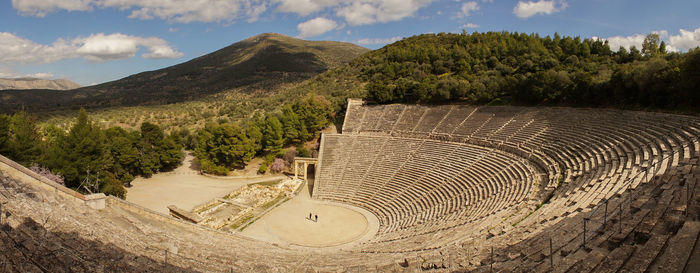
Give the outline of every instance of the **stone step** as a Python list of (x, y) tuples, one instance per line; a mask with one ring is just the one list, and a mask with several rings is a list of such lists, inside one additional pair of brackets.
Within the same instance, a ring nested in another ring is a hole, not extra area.
[(622, 273), (632, 273), (645, 272), (647, 268), (658, 255), (661, 250), (670, 236), (662, 234), (657, 234), (649, 239), (644, 245), (637, 245), (636, 250), (634, 254), (624, 265), (619, 272)]
[[(565, 272), (570, 272), (574, 273), (581, 272), (589, 272), (595, 268), (606, 256), (610, 252), (605, 249), (601, 248), (594, 248), (590, 253), (567, 269)], [(585, 251), (585, 249), (582, 249), (578, 251)], [(574, 257), (576, 256), (574, 253)]]
[(613, 273), (617, 272), (627, 259), (634, 254), (635, 248), (633, 245), (624, 245), (615, 249), (608, 254), (591, 272), (606, 273)]
[(670, 239), (665, 250), (656, 260), (649, 269), (649, 273), (666, 272), (681, 272), (688, 261), (688, 259), (695, 246), (700, 229), (700, 222), (696, 221), (687, 221), (682, 227), (675, 236)]

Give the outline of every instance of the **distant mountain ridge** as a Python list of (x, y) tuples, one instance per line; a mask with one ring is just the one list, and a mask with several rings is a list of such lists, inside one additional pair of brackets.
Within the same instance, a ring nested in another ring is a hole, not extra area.
[(323, 41), (307, 41), (273, 33), (265, 33), (241, 41), (211, 53), (180, 64), (153, 71), (139, 73), (114, 81), (58, 93), (50, 90), (24, 90), (0, 91), (0, 105), (3, 111), (13, 111), (23, 107), (30, 111), (49, 111), (65, 109), (115, 107), (119, 106), (158, 105), (194, 100), (224, 91), (231, 91), (248, 93), (259, 92), (276, 92), (279, 86), (303, 81), (330, 69), (340, 66), (370, 50), (350, 43)]
[(42, 89), (65, 90), (69, 90), (79, 88), (83, 86), (67, 79), (59, 79), (51, 80), (35, 78), (28, 77), (30, 78), (0, 78), (0, 90), (5, 90), (12, 89), (16, 90), (33, 89)]

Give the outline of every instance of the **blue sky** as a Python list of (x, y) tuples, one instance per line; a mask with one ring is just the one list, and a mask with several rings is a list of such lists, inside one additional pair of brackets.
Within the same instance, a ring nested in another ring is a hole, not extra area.
[(0, 3), (0, 77), (18, 77), (65, 78), (87, 85), (118, 79), (136, 73), (165, 67), (186, 61), (260, 33), (273, 32), (306, 39), (344, 41), (375, 49), (401, 38), (423, 33), (474, 31), (514, 31), (550, 35), (556, 32), (585, 38), (598, 37), (609, 40), (612, 47), (639, 45), (647, 33), (656, 32), (670, 45), (669, 49), (681, 51), (700, 46), (700, 1), (560, 0), (509, 1), (501, 0), (482, 0), (470, 1), (448, 0), (13, 0)]

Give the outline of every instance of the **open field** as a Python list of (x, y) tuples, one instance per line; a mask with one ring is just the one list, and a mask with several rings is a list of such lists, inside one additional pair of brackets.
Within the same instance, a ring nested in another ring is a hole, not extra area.
[(126, 200), (153, 210), (167, 214), (168, 212), (167, 205), (175, 205), (178, 207), (189, 211), (198, 205), (231, 192), (247, 184), (267, 181), (273, 179), (277, 179), (281, 176), (269, 176), (257, 178), (218, 178), (201, 175), (194, 165), (194, 158), (191, 154), (187, 154), (182, 166), (170, 172), (156, 174), (149, 178), (138, 177), (132, 183), (132, 187), (128, 188), (127, 196)]
[[(307, 247), (325, 247), (340, 246), (361, 241), (368, 237), (374, 236), (379, 226), (378, 220), (370, 213), (357, 208), (334, 203), (312, 200), (309, 196), (308, 187), (304, 186), (304, 188), (297, 196), (269, 212), (244, 230), (241, 234), (257, 239), (284, 245), (291, 245)], [(318, 221), (309, 219), (309, 212), (318, 215)]]

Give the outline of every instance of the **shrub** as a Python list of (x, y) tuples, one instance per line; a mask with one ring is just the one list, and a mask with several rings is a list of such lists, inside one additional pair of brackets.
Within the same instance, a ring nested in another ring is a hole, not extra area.
[(103, 184), (100, 190), (100, 192), (101, 192), (107, 195), (110, 195), (118, 197), (122, 199), (125, 199), (127, 191), (126, 190), (120, 181), (115, 179), (106, 179), (107, 182)]
[(300, 157), (310, 157), (311, 155), (308, 149), (306, 149), (303, 145), (299, 145), (296, 147), (297, 153), (297, 155)]
[(263, 174), (267, 172), (268, 167), (268, 163), (267, 162), (263, 162), (260, 166), (258, 170), (259, 175), (260, 174)]
[(55, 174), (53, 173), (49, 170), (45, 168), (40, 166), (35, 163), (31, 165), (29, 169), (46, 178), (61, 185), (65, 186), (64, 177), (59, 174)]
[(270, 167), (271, 172), (274, 173), (278, 173), (282, 172), (287, 165), (285, 160), (282, 159), (277, 157)]
[(290, 165), (294, 162), (294, 158), (297, 156), (297, 152), (296, 148), (292, 147), (293, 148), (288, 149), (283, 156), (283, 159), (288, 163), (286, 164)]
[(208, 160), (200, 160), (201, 166), (201, 171), (204, 173), (217, 175), (222, 176), (224, 176), (228, 174), (229, 170), (228, 168), (221, 166), (219, 166)]

